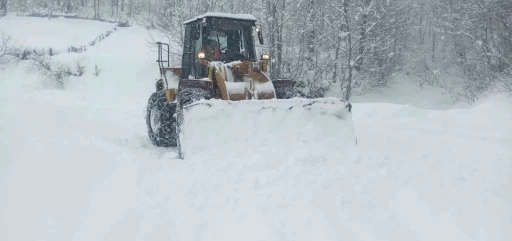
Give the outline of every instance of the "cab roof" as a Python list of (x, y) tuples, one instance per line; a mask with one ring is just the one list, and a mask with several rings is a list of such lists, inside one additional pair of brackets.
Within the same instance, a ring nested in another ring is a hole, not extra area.
[(257, 20), (253, 15), (249, 14), (232, 14), (224, 13), (210, 12), (199, 16), (197, 16), (184, 22), (183, 23), (183, 24), (187, 24), (195, 21), (198, 20), (206, 18), (224, 18), (238, 20), (251, 21), (256, 22)]

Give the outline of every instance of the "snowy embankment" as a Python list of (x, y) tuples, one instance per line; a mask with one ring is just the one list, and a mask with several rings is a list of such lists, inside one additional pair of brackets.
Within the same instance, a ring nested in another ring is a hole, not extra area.
[[(265, 146), (255, 146), (249, 153), (229, 157), (229, 147), (212, 151), (208, 158), (194, 157), (179, 161), (175, 149), (153, 148), (146, 134), (143, 110), (153, 88), (158, 69), (154, 61), (156, 54), (147, 49), (147, 33), (141, 27), (123, 29), (85, 53), (58, 56), (59, 60), (72, 64), (75, 58), (81, 56), (89, 69), (83, 77), (70, 79), (66, 90), (45, 89), (38, 74), (26, 74), (27, 61), (16, 67), (10, 66), (0, 71), (0, 240), (75, 240), (206, 240), (346, 240), (441, 241), (478, 240), (507, 241), (512, 237), (512, 158), (512, 106), (510, 98), (500, 96), (486, 99), (474, 106), (458, 109), (424, 109), (397, 103), (365, 103), (360, 99), (353, 106), (353, 121), (359, 145), (344, 152), (315, 152), (305, 149), (274, 154), (263, 151)], [(282, 123), (270, 129), (263, 129), (270, 137), (287, 123)], [(95, 63), (104, 70), (97, 78), (91, 72)]]

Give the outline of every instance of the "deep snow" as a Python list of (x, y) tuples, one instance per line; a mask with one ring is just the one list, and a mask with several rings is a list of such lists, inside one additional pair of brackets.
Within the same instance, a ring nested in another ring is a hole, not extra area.
[[(383, 240), (404, 241), (415, 240), (442, 241), (477, 240), (508, 241), (512, 235), (512, 103), (510, 97), (500, 96), (490, 97), (471, 107), (447, 108), (447, 102), (425, 109), (397, 97), (398, 88), (364, 102), (364, 97), (359, 97), (353, 107), (353, 121), (359, 145), (343, 152), (319, 152), (306, 149), (288, 150), (278, 153), (267, 153), (257, 146), (248, 153), (230, 157), (228, 147), (216, 149), (209, 154), (179, 161), (175, 149), (153, 148), (146, 133), (143, 111), (157, 75), (156, 54), (147, 48), (148, 34), (143, 28), (132, 27), (118, 31), (109, 38), (82, 54), (63, 54), (55, 58), (72, 66), (77, 58), (82, 57), (88, 68), (85, 77), (71, 79), (65, 90), (47, 89), (38, 75), (25, 73), (31, 63), (25, 62), (0, 70), (0, 240), (168, 240)], [(420, 103), (440, 102), (434, 89)], [(264, 130), (269, 138), (285, 124)], [(98, 78), (91, 74), (95, 63), (103, 70)]]

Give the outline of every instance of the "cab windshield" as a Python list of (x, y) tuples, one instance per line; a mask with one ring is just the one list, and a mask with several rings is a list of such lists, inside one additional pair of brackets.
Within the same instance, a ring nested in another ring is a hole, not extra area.
[(207, 60), (214, 61), (230, 62), (239, 60), (240, 61), (246, 60), (255, 61), (255, 55), (252, 31), (253, 22), (240, 21), (229, 19), (212, 19), (211, 24), (203, 34), (203, 48), (205, 52)]

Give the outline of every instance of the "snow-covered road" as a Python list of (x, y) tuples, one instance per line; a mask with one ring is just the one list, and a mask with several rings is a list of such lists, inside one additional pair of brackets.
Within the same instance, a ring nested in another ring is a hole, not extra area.
[[(381, 103), (354, 103), (353, 116), (358, 146), (344, 152), (314, 152), (306, 150), (269, 154), (256, 149), (242, 156), (219, 158), (197, 158), (178, 160), (176, 150), (152, 147), (146, 133), (143, 109), (153, 87), (153, 80), (144, 74), (157, 72), (152, 53), (145, 49), (146, 37), (141, 29), (121, 29), (109, 40), (84, 54), (90, 67), (97, 63), (105, 70), (100, 77), (85, 76), (86, 81), (76, 80), (66, 91), (45, 89), (35, 84), (41, 82), (37, 76), (24, 74), (23, 68), (0, 70), (0, 240), (12, 241), (23, 240), (81, 241), (102, 240), (203, 240), (207, 241), (252, 240), (316, 240), (463, 241), (470, 240), (509, 241), (512, 234), (512, 105), (508, 97), (490, 98), (473, 107), (461, 109), (429, 110), (405, 105)], [(130, 38), (129, 46), (142, 46), (131, 50), (118, 43)], [(101, 59), (93, 58), (102, 52)], [(60, 56), (69, 60), (74, 56)], [(223, 149), (211, 156), (219, 156)]]

